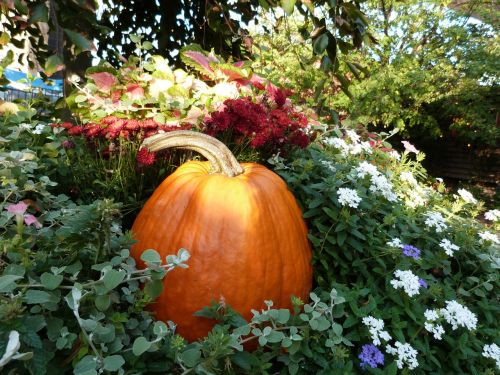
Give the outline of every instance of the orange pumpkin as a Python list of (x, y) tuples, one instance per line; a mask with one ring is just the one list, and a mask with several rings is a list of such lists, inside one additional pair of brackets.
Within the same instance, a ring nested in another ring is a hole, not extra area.
[(160, 185), (146, 203), (133, 224), (132, 230), (137, 242), (132, 249), (132, 256), (143, 266), (140, 256), (147, 249), (156, 249), (164, 260), (166, 255), (176, 253), (179, 248), (187, 248), (191, 255), (187, 269), (178, 269), (168, 274), (164, 281), (164, 291), (151, 307), (159, 320), (171, 320), (177, 324), (177, 331), (190, 341), (205, 337), (214, 323), (205, 318), (193, 316), (195, 312), (214, 301), (222, 300), (249, 320), (252, 315), (250, 310), (264, 308), (264, 300), (272, 300), (276, 308), (291, 308), (290, 297), (294, 295), (307, 300), (312, 284), (311, 250), (307, 237), (307, 229), (296, 201), (281, 178), (264, 166), (253, 163), (239, 164), (226, 146), (217, 140), (204, 134), (188, 131), (176, 131), (151, 137), (145, 140), (144, 146), (153, 151), (174, 147), (195, 150), (207, 158), (209, 162), (191, 161), (181, 166)]

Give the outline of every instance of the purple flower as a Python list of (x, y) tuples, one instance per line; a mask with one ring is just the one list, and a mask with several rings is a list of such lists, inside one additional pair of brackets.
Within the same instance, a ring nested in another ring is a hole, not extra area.
[(374, 345), (370, 344), (363, 345), (361, 354), (358, 357), (361, 361), (360, 367), (364, 367), (369, 366), (372, 368), (376, 368), (379, 364), (382, 365), (384, 364), (384, 356), (380, 350)]
[(75, 147), (75, 143), (73, 141), (69, 140), (64, 140), (62, 143), (62, 147), (66, 149), (71, 149)]
[(424, 280), (420, 278), (419, 277), (418, 283), (419, 281), (420, 286), (424, 288), (428, 288), (428, 285), (425, 280)]
[(417, 248), (411, 245), (404, 245), (402, 250), (404, 255), (416, 259), (420, 259), (420, 253), (421, 253), (420, 249)]

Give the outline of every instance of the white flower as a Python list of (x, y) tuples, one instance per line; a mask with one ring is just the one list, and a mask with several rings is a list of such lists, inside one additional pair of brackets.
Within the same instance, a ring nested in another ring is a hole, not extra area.
[(465, 327), (469, 330), (475, 329), (477, 324), (477, 318), (475, 314), (471, 312), (468, 308), (460, 304), (454, 300), (446, 301), (446, 308), (441, 309), (440, 312), (448, 323), (452, 325), (452, 329), (455, 330), (460, 326)]
[(415, 178), (412, 173), (408, 171), (403, 171), (405, 172), (401, 172), (400, 177), (401, 181), (405, 181), (409, 183), (411, 185), (417, 186), (418, 184), (417, 180)]
[(401, 158), (401, 156), (397, 151), (393, 150), (388, 153), (390, 157), (394, 159), (399, 161)]
[(491, 221), (495, 222), (499, 220), (500, 218), (500, 210), (494, 209), (493, 210), (487, 211), (484, 215), (485, 219)]
[(496, 244), (500, 244), (497, 235), (488, 231), (484, 231), (479, 233), (478, 234), (480, 238), (480, 243), (484, 243), (486, 241), (490, 241)]
[(377, 319), (371, 316), (367, 316), (362, 319), (363, 324), (365, 324), (368, 328), (374, 345), (377, 346), (381, 344), (380, 339), (387, 341), (391, 340), (391, 337), (387, 331), (383, 330), (384, 326), (384, 323), (382, 319)]
[(394, 279), (390, 281), (391, 285), (396, 289), (403, 288), (406, 294), (411, 297), (415, 295), (419, 294), (420, 285), (418, 276), (414, 275), (412, 271), (408, 271), (396, 270), (394, 273), (395, 277), (399, 279), (399, 280)]
[(334, 137), (330, 137), (323, 140), (324, 144), (332, 147), (337, 149), (341, 151), (341, 155), (343, 156), (347, 156), (349, 152), (350, 148), (349, 146), (343, 139)]
[(490, 345), (484, 345), (482, 355), (487, 358), (490, 358), (496, 361), (496, 365), (500, 370), (500, 347), (494, 343)]
[(5, 353), (3, 355), (0, 359), (0, 369), (13, 359), (15, 359), (17, 353), (21, 345), (19, 337), (20, 337), (18, 332), (13, 330), (14, 331), (10, 331)]
[(396, 361), (397, 366), (400, 370), (406, 364), (410, 370), (415, 369), (418, 365), (417, 357), (418, 353), (411, 345), (406, 343), (404, 344), (398, 341), (395, 342), (395, 347), (388, 345), (386, 347), (386, 351), (388, 354), (395, 355), (398, 357)]
[(434, 324), (426, 322), (424, 325), (424, 327), (427, 331), (432, 333), (434, 338), (438, 340), (442, 340), (442, 336), (445, 332), (443, 326), (439, 324)]
[(372, 184), (369, 189), (372, 192), (380, 195), (387, 199), (388, 201), (393, 202), (397, 201), (397, 197), (393, 191), (393, 186), (391, 182), (383, 175), (372, 175), (371, 180)]
[(354, 143), (358, 143), (360, 139), (360, 137), (355, 131), (351, 130), (346, 130), (346, 133), (350, 140)]
[(346, 206), (346, 205), (353, 208), (357, 208), (361, 200), (356, 190), (347, 188), (339, 188), (337, 192), (339, 202), (342, 206)]
[(448, 256), (453, 256), (455, 251), (458, 251), (459, 249), (460, 248), (456, 245), (452, 243), (447, 239), (442, 239), (439, 245), (445, 252)]
[(380, 173), (375, 165), (365, 161), (362, 161), (355, 170), (356, 174), (356, 177), (360, 178), (364, 178), (366, 175), (373, 176), (379, 175)]
[(426, 214), (426, 218), (425, 223), (426, 224), (428, 228), (434, 228), (437, 233), (443, 232), (442, 231), (447, 228), (447, 226), (441, 213), (435, 212), (430, 212)]
[(45, 125), (43, 124), (38, 124), (32, 132), (34, 134), (41, 134), (43, 131), (45, 127)]
[(457, 191), (461, 198), (467, 203), (476, 204), (477, 202), (477, 201), (470, 192), (465, 189), (460, 189)]
[(433, 309), (435, 310), (431, 310), (427, 309), (424, 313), (426, 320), (432, 322), (439, 319), (440, 315), (439, 314), (439, 310)]
[(402, 248), (405, 246), (399, 238), (395, 238), (390, 241), (389, 240), (386, 244), (391, 247), (398, 248)]

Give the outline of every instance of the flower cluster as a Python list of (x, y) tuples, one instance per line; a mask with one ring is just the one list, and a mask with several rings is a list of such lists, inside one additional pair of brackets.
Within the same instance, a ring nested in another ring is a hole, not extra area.
[[(427, 201), (427, 196), (428, 194), (425, 189), (421, 186), (413, 175), (411, 171), (403, 171), (400, 175), (400, 180), (408, 185), (400, 191), (400, 195), (402, 198), (406, 198), (405, 201), (406, 205), (412, 208), (424, 205)], [(409, 184), (409, 189), (407, 188)]]
[(414, 369), (418, 366), (418, 362), (417, 357), (418, 353), (411, 345), (407, 343), (402, 343), (396, 340), (395, 346), (387, 345), (386, 350), (388, 354), (397, 355), (396, 363), (398, 368), (402, 369), (405, 364), (407, 365), (410, 370)]
[(482, 354), (485, 358), (489, 358), (495, 360), (497, 368), (500, 369), (500, 347), (494, 343), (489, 345), (484, 345)]
[(478, 234), (480, 238), (480, 242), (483, 243), (488, 241), (496, 244), (500, 244), (500, 242), (497, 235), (488, 231), (482, 231), (484, 232), (479, 232)]
[(347, 188), (339, 188), (337, 191), (338, 199), (339, 203), (343, 206), (348, 206), (353, 208), (357, 208), (361, 200), (356, 190)]
[(308, 120), (306, 116), (294, 110), (292, 106), (286, 105), (278, 106), (278, 104), (273, 105), (268, 101), (255, 102), (249, 97), (235, 99), (228, 99), (224, 101), (223, 109), (212, 113), (204, 122), (202, 130), (212, 136), (218, 136), (229, 134), (239, 143), (249, 140), (251, 148), (258, 149), (266, 149), (274, 152), (287, 150), (294, 147), (305, 148), (311, 142), (313, 135), (308, 133)]
[(368, 366), (372, 368), (376, 368), (379, 364), (382, 365), (384, 364), (384, 356), (380, 350), (374, 345), (367, 344), (362, 346), (362, 351), (358, 357), (361, 361), (361, 367), (365, 367)]
[(347, 130), (346, 133), (350, 143), (347, 143), (344, 139), (336, 137), (331, 137), (323, 139), (323, 143), (328, 146), (332, 147), (339, 150), (342, 156), (357, 155), (362, 153), (371, 154), (372, 152), (372, 147), (369, 141), (360, 141), (360, 136), (351, 130)]
[(437, 233), (439, 233), (443, 231), (443, 230), (447, 228), (447, 224), (445, 222), (444, 218), (441, 213), (437, 212), (430, 212), (426, 214), (426, 216), (425, 223), (428, 228), (434, 228)]
[(408, 257), (411, 257), (417, 260), (420, 259), (420, 255), (421, 253), (420, 249), (417, 248), (411, 245), (407, 245), (409, 244), (403, 246), (403, 254)]
[(477, 202), (477, 201), (470, 192), (465, 189), (459, 189), (457, 192), (462, 199), (467, 203), (476, 204)]
[(447, 239), (442, 239), (439, 245), (445, 252), (450, 257), (454, 255), (454, 252), (459, 250), (459, 247), (456, 245), (452, 243)]
[(443, 326), (440, 324), (435, 323), (436, 321), (440, 319), (440, 315), (439, 310), (431, 310), (427, 309), (424, 313), (425, 319), (426, 317), (426, 322), (424, 323), (424, 327), (427, 331), (432, 333), (435, 339), (440, 340), (442, 339), (442, 336), (445, 332)]
[(384, 330), (384, 323), (382, 319), (378, 319), (371, 316), (367, 316), (362, 319), (363, 324), (367, 326), (372, 339), (373, 345), (381, 345), (381, 339), (387, 342), (392, 339), (389, 333)]
[(448, 323), (452, 325), (452, 329), (455, 330), (460, 326), (465, 327), (469, 330), (473, 330), (476, 329), (477, 322), (477, 318), (475, 314), (471, 312), (468, 308), (460, 304), (454, 300), (446, 301), (446, 308), (441, 309), (440, 311), (443, 316)]
[(401, 270), (396, 270), (393, 275), (398, 279), (394, 279), (390, 281), (391, 285), (396, 289), (402, 288), (408, 296), (412, 297), (413, 296), (419, 294), (419, 290), (422, 285), (419, 278), (409, 270), (405, 271)]
[(500, 210), (496, 209), (495, 209), (487, 211), (484, 215), (485, 219), (494, 222), (500, 220)]
[(354, 174), (356, 178), (363, 178), (367, 176), (370, 176), (371, 186), (369, 187), (369, 191), (377, 195), (382, 196), (391, 202), (397, 201), (397, 197), (393, 190), (393, 186), (391, 182), (384, 175), (380, 173), (376, 166), (363, 160), (355, 169)]

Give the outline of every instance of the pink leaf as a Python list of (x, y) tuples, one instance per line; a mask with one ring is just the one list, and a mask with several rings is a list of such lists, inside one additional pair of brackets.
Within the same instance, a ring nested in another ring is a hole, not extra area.
[(187, 51), (183, 52), (184, 55), (185, 56), (193, 60), (198, 65), (202, 67), (206, 70), (211, 74), (213, 71), (209, 64), (211, 60), (211, 59), (207, 58), (203, 53), (195, 51)]
[(90, 77), (94, 82), (99, 90), (107, 92), (110, 91), (111, 87), (117, 82), (116, 78), (111, 74), (106, 72), (98, 72), (100, 73), (96, 73), (90, 74)]
[(144, 89), (138, 84), (130, 84), (132, 85), (128, 85), (126, 90), (127, 94), (132, 100), (136, 100), (144, 98)]

